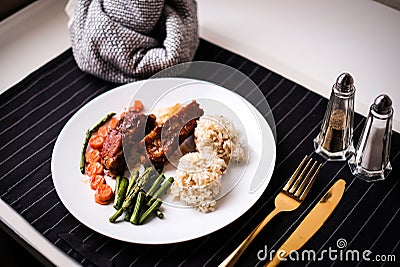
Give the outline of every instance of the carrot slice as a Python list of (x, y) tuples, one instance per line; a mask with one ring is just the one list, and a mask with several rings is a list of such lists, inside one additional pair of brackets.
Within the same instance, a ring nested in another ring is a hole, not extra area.
[(92, 162), (90, 163), (89, 163), (86, 169), (86, 174), (87, 174), (91, 177), (93, 177), (95, 175), (102, 175), (104, 171), (104, 169), (103, 165), (99, 162)]
[(110, 121), (109, 123), (109, 127), (112, 129), (115, 129), (119, 121), (117, 118), (113, 117)]
[(112, 201), (114, 197), (114, 193), (111, 187), (112, 186), (110, 186), (106, 184), (99, 184), (96, 190), (95, 197), (95, 201), (100, 204), (110, 203)]
[(95, 194), (95, 202), (102, 205), (108, 205), (108, 204), (112, 202), (110, 201), (108, 201), (104, 202), (98, 199), (98, 196), (97, 198)]
[(106, 182), (105, 177), (102, 175), (95, 175), (91, 177), (90, 181), (90, 185), (91, 189), (96, 190), (99, 185), (101, 184), (105, 184)]
[(109, 125), (106, 124), (102, 126), (98, 129), (97, 134), (102, 137), (105, 138), (107, 135), (110, 129)]
[(104, 142), (104, 138), (99, 135), (92, 135), (89, 140), (89, 143), (91, 147), (95, 149), (99, 149), (102, 148)]
[(93, 162), (99, 162), (101, 159), (101, 154), (99, 150), (97, 149), (90, 149), (86, 152), (85, 157), (86, 162), (90, 163)]

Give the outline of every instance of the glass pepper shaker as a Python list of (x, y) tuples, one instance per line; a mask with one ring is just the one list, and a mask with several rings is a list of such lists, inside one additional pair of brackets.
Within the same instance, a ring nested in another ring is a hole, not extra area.
[(351, 170), (354, 175), (367, 181), (375, 181), (385, 179), (392, 169), (389, 159), (392, 128), (393, 113), (392, 102), (389, 96), (382, 94), (377, 97), (371, 107), (365, 124), (354, 155), (349, 159), (348, 163)]
[(314, 140), (315, 151), (328, 160), (337, 161), (343, 161), (348, 159), (354, 151), (353, 142), (353, 131), (354, 109), (354, 104), (355, 90), (353, 77), (348, 73), (342, 73), (337, 79), (335, 84), (333, 85), (331, 94), (319, 134)]

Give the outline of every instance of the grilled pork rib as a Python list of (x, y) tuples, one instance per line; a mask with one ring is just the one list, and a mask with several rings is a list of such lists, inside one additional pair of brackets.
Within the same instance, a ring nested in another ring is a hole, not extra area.
[(128, 165), (135, 163), (140, 157), (140, 162), (145, 166), (153, 165), (158, 169), (162, 169), (167, 162), (171, 159), (171, 155), (178, 151), (180, 146), (186, 139), (194, 134), (194, 130), (197, 125), (197, 119), (202, 116), (204, 112), (196, 101), (193, 101), (182, 108), (176, 113), (166, 120), (164, 124), (160, 125), (156, 125), (156, 117), (152, 114), (148, 115), (132, 110), (128, 111), (125, 115), (119, 122), (115, 130), (111, 130), (107, 135), (102, 150), (102, 157), (101, 162), (109, 171), (111, 176), (120, 175), (124, 173), (127, 164), (126, 160), (128, 160)]
[(126, 168), (126, 163), (124, 155), (124, 150), (129, 151), (133, 153), (136, 148), (136, 144), (148, 133), (156, 126), (155, 122), (156, 118), (152, 114), (148, 116), (133, 110), (127, 112), (123, 118), (119, 122), (116, 128), (108, 133), (105, 139), (102, 150), (102, 158), (101, 162), (109, 171), (111, 176), (122, 175)]
[(175, 114), (165, 121), (165, 123), (154, 128), (139, 144), (139, 150), (142, 150), (141, 163), (146, 166), (153, 164), (158, 169), (162, 169), (165, 163), (167, 163), (171, 158), (172, 154), (178, 151), (179, 147), (189, 136), (193, 135), (195, 127), (197, 126), (197, 119), (202, 116), (204, 112), (196, 101), (193, 101), (182, 108)]

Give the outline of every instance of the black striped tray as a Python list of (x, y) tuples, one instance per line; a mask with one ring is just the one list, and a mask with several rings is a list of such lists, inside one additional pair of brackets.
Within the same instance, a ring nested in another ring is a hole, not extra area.
[[(276, 167), (270, 183), (260, 200), (247, 212), (237, 220), (215, 233), (193, 240), (181, 243), (161, 245), (144, 245), (127, 243), (106, 237), (91, 230), (74, 218), (65, 208), (56, 194), (52, 181), (50, 165), (53, 146), (63, 126), (73, 114), (90, 100), (118, 85), (105, 82), (82, 72), (76, 66), (70, 49), (45, 65), (8, 90), (0, 96), (0, 197), (53, 244), (83, 265), (146, 266), (214, 266), (219, 264), (274, 207), (273, 200), (304, 155), (309, 154), (323, 162), (313, 151), (313, 139), (317, 134), (326, 108), (327, 100), (299, 85), (244, 58), (202, 39), (195, 60), (219, 62), (236, 68), (251, 78), (260, 88), (271, 106), (276, 123), (277, 137), (277, 158)], [(366, 250), (373, 251), (369, 256), (372, 260), (377, 255), (395, 255), (399, 261), (400, 232), (397, 227), (400, 223), (399, 179), (400, 153), (400, 133), (393, 133), (391, 159), (393, 170), (386, 182), (366, 183), (352, 176), (345, 162), (327, 162), (304, 204), (294, 212), (275, 218), (260, 234), (243, 255), (238, 264), (245, 266), (261, 266), (266, 262), (264, 253), (278, 248), (332, 183), (340, 178), (345, 179), (347, 183), (345, 195), (339, 207), (325, 225), (302, 249), (315, 251), (322, 260), (288, 261), (286, 265), (341, 265), (345, 263), (351, 265), (364, 265), (366, 261), (344, 261), (344, 257), (332, 260), (324, 253), (330, 249), (346, 252), (356, 250), (361, 253)], [(361, 115), (355, 115), (355, 141), (359, 136), (365, 121)], [(340, 249), (338, 240), (347, 245)]]

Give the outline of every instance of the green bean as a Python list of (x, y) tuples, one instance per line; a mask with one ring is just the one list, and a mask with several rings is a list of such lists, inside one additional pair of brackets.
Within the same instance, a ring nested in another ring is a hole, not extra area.
[(158, 189), (164, 180), (165, 178), (166, 177), (162, 174), (160, 174), (154, 182), (150, 188), (146, 193), (148, 198), (152, 196)]
[(134, 210), (130, 219), (130, 222), (134, 224), (138, 224), (139, 223), (140, 213), (142, 209), (143, 204), (145, 199), (145, 193), (141, 191), (140, 193), (139, 191), (138, 197), (137, 197), (135, 206)]
[(139, 176), (139, 172), (138, 170), (134, 170), (131, 175), (130, 179), (129, 180), (129, 184), (127, 189), (127, 193), (129, 193), (132, 189), (135, 184), (137, 179)]
[(149, 216), (153, 213), (160, 207), (162, 203), (161, 199), (157, 198), (152, 204), (143, 214), (140, 218), (139, 223), (140, 224), (141, 224), (147, 220)]
[(127, 178), (123, 176), (117, 176), (116, 179), (116, 184), (114, 192), (115, 192), (115, 196), (114, 203), (113, 207), (118, 210), (119, 209), (121, 208), (122, 204), (125, 199), (126, 194), (128, 187), (128, 178)]
[(120, 217), (122, 215), (123, 211), (123, 209), (121, 208), (117, 210), (109, 219), (110, 222), (115, 223), (116, 219)]
[(155, 200), (165, 194), (170, 186), (171, 186), (174, 181), (174, 179), (175, 178), (172, 177), (168, 178), (154, 194), (148, 202), (147, 201), (147, 206), (151, 206)]

